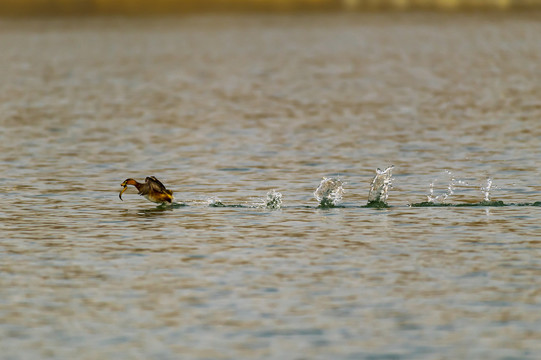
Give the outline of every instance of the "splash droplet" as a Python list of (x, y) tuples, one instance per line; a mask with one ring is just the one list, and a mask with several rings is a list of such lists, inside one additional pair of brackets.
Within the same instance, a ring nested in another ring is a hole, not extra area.
[(463, 186), (468, 184), (464, 181), (460, 180), (456, 180), (453, 176), (452, 172), (448, 170), (444, 170), (448, 177), (448, 184), (445, 192), (435, 196), (434, 186), (437, 180), (436, 178), (430, 183), (429, 188), (429, 193), (427, 196), (428, 202), (432, 203), (436, 203), (443, 204), (449, 197), (455, 193), (456, 186), (459, 185)]
[(482, 187), (481, 186), (481, 191), (483, 191), (484, 195), (484, 200), (485, 202), (489, 202), (490, 200), (490, 192), (492, 188), (493, 181), (492, 178), (488, 177), (487, 178), (486, 186)]

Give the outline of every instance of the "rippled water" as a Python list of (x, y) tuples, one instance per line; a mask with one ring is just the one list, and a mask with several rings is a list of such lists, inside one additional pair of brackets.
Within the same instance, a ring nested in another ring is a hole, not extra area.
[[(539, 359), (541, 352), (541, 207), (532, 204), (541, 200), (539, 160), (541, 155), (541, 24), (533, 15), (392, 15), (237, 17), (196, 17), (160, 20), (85, 19), (0, 21), (0, 198), (0, 346), (2, 359), (56, 358), (227, 359), (252, 358), (293, 359), (457, 359)], [(120, 183), (129, 177), (141, 180), (152, 174), (163, 181), (183, 206), (159, 208), (128, 190), (119, 201)], [(376, 169), (394, 165), (386, 209), (364, 208)], [(344, 190), (340, 207), (321, 209), (313, 195), (323, 177), (340, 179)], [(491, 181), (489, 199), (510, 206), (408, 207), (446, 193), (444, 204), (474, 204), (485, 200), (488, 177)], [(265, 208), (271, 190), (282, 194), (281, 210)]]

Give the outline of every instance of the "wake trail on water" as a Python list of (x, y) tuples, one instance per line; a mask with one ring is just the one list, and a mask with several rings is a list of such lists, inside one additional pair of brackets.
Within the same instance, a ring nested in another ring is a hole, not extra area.
[(281, 209), (282, 205), (282, 194), (273, 189), (266, 194), (266, 198), (261, 200), (254, 203), (240, 204), (226, 204), (217, 197), (216, 196), (208, 198), (203, 204), (205, 204), (210, 207), (219, 207), (242, 208), (252, 208), (267, 209), (274, 210)]
[[(323, 178), (313, 194), (318, 203), (317, 208), (324, 209), (337, 208), (369, 208), (382, 209), (394, 207), (388, 204), (389, 193), (392, 188), (394, 166), (392, 165), (382, 170), (378, 168), (370, 184), (367, 202), (365, 205), (345, 206), (341, 205), (345, 192), (344, 186), (345, 182), (338, 177)], [(499, 188), (495, 185), (492, 177), (487, 177), (483, 185), (477, 185), (482, 195), (482, 199), (478, 202), (464, 203), (452, 203), (448, 201), (462, 188), (475, 186), (464, 180), (457, 179), (450, 170), (444, 170), (444, 176), (448, 178), (444, 190), (436, 190), (437, 177), (429, 183), (428, 189), (427, 200), (422, 202), (405, 204), (405, 206), (417, 208), (418, 207), (495, 207), (518, 206), (528, 206), (541, 207), (541, 201), (518, 203), (505, 203), (499, 200), (492, 200), (492, 192)], [(209, 197), (205, 200), (181, 202), (174, 202), (170, 204), (160, 204), (156, 209), (166, 210), (195, 205), (219, 208), (244, 208), (277, 210), (283, 208), (283, 194), (273, 189), (267, 193), (265, 198), (261, 198), (254, 202), (249, 202), (242, 204), (226, 204), (216, 196)], [(289, 206), (286, 208), (313, 208), (313, 206)]]

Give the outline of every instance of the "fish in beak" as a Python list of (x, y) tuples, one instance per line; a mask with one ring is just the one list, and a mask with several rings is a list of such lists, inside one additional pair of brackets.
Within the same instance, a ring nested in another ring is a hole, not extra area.
[(119, 195), (120, 200), (122, 200), (123, 202), (122, 195), (127, 189), (127, 185), (125, 185), (125, 181), (123, 184), (120, 185), (124, 187), (123, 188), (120, 192)]

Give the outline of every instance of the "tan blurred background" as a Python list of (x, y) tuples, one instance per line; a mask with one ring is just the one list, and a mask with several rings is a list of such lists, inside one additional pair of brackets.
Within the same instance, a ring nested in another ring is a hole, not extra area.
[(177, 14), (199, 12), (215, 12), (228, 11), (235, 12), (250, 11), (273, 12), (317, 11), (361, 11), (384, 10), (415, 10), (419, 9), (440, 10), (500, 10), (541, 8), (541, 0), (152, 0), (8, 0), (0, 0), (0, 16), (73, 15), (140, 15)]

